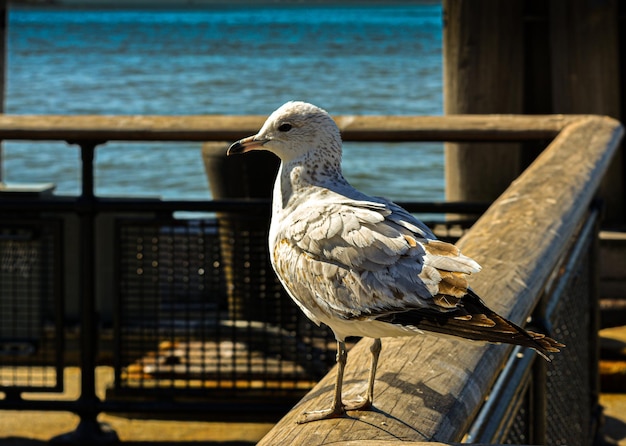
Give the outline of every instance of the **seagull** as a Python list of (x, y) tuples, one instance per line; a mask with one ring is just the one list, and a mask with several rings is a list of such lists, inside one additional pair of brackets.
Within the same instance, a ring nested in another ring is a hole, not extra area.
[[(461, 253), (456, 246), (439, 240), (424, 223), (396, 204), (384, 198), (368, 196), (351, 186), (341, 173), (342, 143), (339, 129), (327, 111), (308, 103), (291, 100), (271, 114), (257, 134), (234, 142), (227, 151), (228, 155), (240, 154), (254, 150), (266, 150), (278, 156), (281, 162), (273, 190), (271, 223), (269, 233), (269, 249), (272, 265), (281, 283), (305, 315), (315, 323), (329, 326), (337, 340), (337, 374), (332, 404), (328, 409), (306, 412), (298, 419), (298, 423), (346, 416), (346, 411), (371, 409), (373, 404), (375, 375), (383, 337), (412, 336), (428, 332), (480, 341), (514, 344), (532, 348), (545, 358), (564, 345), (547, 336), (523, 329), (489, 309), (468, 285), (468, 276), (481, 270), (477, 262)], [(347, 359), (346, 338), (350, 336), (374, 338), (371, 347), (371, 364), (365, 396), (355, 401), (342, 402), (343, 375)]]

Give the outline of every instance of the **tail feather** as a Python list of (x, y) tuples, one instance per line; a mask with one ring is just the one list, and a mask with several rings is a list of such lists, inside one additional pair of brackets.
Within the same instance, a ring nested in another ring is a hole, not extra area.
[(421, 330), (460, 337), (472, 340), (519, 345), (535, 349), (541, 356), (548, 360), (548, 353), (559, 352), (565, 345), (543, 334), (524, 329), (502, 317), (488, 308), (470, 288), (467, 295), (463, 296), (455, 310), (446, 312), (424, 309), (416, 309), (388, 315), (380, 319), (395, 324), (408, 325), (413, 326)]

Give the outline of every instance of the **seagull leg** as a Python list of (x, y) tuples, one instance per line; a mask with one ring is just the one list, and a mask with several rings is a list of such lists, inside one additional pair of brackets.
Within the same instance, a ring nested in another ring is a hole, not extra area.
[(376, 337), (370, 347), (370, 350), (372, 355), (367, 388), (366, 398), (355, 401), (348, 402), (345, 406), (345, 410), (368, 410), (372, 408), (373, 403), (375, 378), (379, 356), (382, 349), (381, 339)]
[(298, 424), (308, 423), (307, 422), (325, 419), (337, 418), (345, 416), (345, 410), (342, 401), (342, 386), (345, 366), (347, 362), (347, 352), (345, 342), (337, 340), (337, 355), (336, 359), (338, 368), (337, 369), (337, 374), (332, 405), (329, 409), (307, 412), (303, 413), (297, 421)]

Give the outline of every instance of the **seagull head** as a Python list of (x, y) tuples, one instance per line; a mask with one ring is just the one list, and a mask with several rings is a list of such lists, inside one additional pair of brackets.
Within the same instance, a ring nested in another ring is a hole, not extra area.
[(323, 151), (340, 161), (341, 157), (341, 139), (339, 129), (328, 113), (321, 108), (305, 102), (291, 101), (283, 105), (271, 114), (257, 134), (240, 140), (232, 144), (228, 150), (227, 155), (243, 153), (253, 150), (267, 150), (278, 156), (284, 163)]

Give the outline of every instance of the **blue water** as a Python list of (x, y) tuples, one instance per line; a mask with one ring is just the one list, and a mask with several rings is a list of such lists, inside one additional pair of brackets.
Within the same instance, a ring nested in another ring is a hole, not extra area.
[[(285, 6), (191, 10), (108, 10), (10, 9), (9, 26), (6, 114), (145, 114), (168, 115), (211, 114), (268, 114), (287, 100), (306, 100), (327, 109), (331, 114), (368, 114), (437, 115), (442, 113), (442, 13), (440, 5), (418, 4), (402, 6), (298, 7)], [(97, 150), (96, 190), (99, 195), (137, 196), (194, 199), (211, 197), (200, 154), (200, 144), (110, 143)], [(443, 197), (443, 151), (440, 144), (347, 144), (344, 156), (344, 174), (357, 188), (396, 199), (439, 199)], [(77, 194), (80, 188), (78, 150), (63, 143), (4, 143), (3, 178), (6, 182), (54, 182), (57, 194)]]

